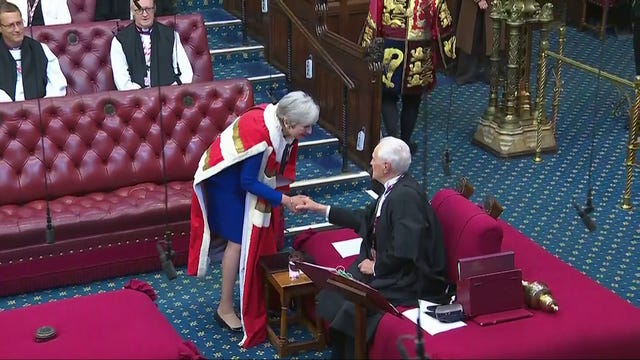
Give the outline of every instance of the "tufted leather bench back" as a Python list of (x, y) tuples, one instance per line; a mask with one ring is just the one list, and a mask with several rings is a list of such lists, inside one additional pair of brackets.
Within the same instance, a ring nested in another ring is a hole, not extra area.
[(115, 89), (110, 61), (110, 42), (117, 28), (116, 20), (85, 24), (71, 24), (40, 26), (32, 26), (32, 37), (48, 45), (52, 51), (59, 59), (61, 68), (67, 80), (67, 95), (88, 94)]
[(192, 178), (201, 154), (222, 130), (236, 117), (253, 104), (253, 91), (249, 80), (223, 80), (205, 83), (119, 92), (115, 91), (83, 96), (69, 96), (4, 104), (0, 109), (0, 199), (0, 205), (21, 205), (31, 201), (45, 198), (43, 155), (40, 136), (39, 106), (42, 112), (42, 124), (45, 134), (44, 145), (50, 200), (67, 195), (81, 196), (93, 192), (109, 192), (119, 188), (149, 182), (162, 184), (162, 143), (160, 118), (164, 134), (167, 181), (188, 181)]
[[(42, 26), (34, 26), (28, 35), (48, 45), (52, 51), (59, 59), (62, 70), (68, 82), (67, 95), (84, 94), (90, 94), (103, 91), (115, 90), (110, 60), (110, 44), (115, 33), (121, 28), (127, 25), (130, 21), (107, 20), (98, 22)], [(213, 80), (213, 74), (212, 65), (204, 23), (201, 15), (196, 14), (159, 17), (158, 21), (173, 27), (177, 19), (176, 29), (180, 35), (181, 40), (194, 70), (194, 83), (209, 81)]]
[[(96, 0), (67, 0), (68, 7), (71, 15), (72, 23), (83, 23), (90, 22), (94, 21), (95, 14)], [(110, 0), (100, 0), (103, 1), (112, 1)]]

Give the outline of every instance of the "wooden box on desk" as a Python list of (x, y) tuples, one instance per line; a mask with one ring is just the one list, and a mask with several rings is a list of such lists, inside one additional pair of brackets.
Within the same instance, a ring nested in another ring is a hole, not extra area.
[(512, 316), (524, 317), (528, 312), (520, 312), (524, 307), (524, 295), (522, 283), (522, 270), (514, 268), (514, 252), (499, 253), (475, 257), (460, 259), (458, 265), (457, 302), (462, 305), (465, 315), (469, 317), (476, 317), (491, 314), (498, 314), (509, 315), (495, 318), (481, 318), (482, 322), (489, 319), (488, 323), (496, 323), (499, 319), (510, 320)]

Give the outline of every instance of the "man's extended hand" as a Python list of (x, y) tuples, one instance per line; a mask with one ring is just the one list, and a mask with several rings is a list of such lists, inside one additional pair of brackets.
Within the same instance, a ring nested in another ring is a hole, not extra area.
[(297, 205), (296, 208), (299, 211), (311, 211), (319, 213), (325, 213), (327, 208), (327, 206), (316, 202), (311, 199), (312, 198), (306, 197), (305, 197), (304, 201), (300, 204)]
[(311, 200), (305, 195), (296, 195), (291, 197), (287, 196), (283, 199), (283, 203), (290, 211), (294, 213), (298, 213), (301, 209), (297, 208), (303, 205), (309, 200)]

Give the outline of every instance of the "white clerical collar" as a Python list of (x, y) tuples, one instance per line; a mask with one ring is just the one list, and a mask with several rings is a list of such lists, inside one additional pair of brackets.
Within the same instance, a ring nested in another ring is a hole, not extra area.
[(399, 175), (397, 176), (392, 178), (385, 182), (384, 186), (385, 188), (385, 192), (386, 192), (396, 184), (402, 176), (403, 175)]

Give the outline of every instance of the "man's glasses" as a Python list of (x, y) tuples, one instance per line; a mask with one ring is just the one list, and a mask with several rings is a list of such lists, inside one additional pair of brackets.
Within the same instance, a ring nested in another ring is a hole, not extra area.
[(0, 28), (1, 27), (5, 29), (11, 29), (15, 28), (20, 29), (24, 27), (24, 25), (22, 21), (21, 21), (10, 24), (0, 24)]
[(155, 7), (146, 7), (144, 8), (137, 8), (133, 10), (135, 14), (140, 15), (141, 15), (146, 12), (148, 14), (153, 14), (155, 11)]

